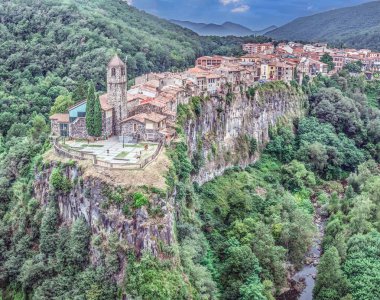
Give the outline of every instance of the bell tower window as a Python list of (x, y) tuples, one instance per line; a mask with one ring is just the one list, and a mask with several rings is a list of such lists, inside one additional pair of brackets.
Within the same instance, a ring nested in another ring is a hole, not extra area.
[(116, 70), (117, 69), (113, 68), (111, 70), (111, 76), (116, 76)]

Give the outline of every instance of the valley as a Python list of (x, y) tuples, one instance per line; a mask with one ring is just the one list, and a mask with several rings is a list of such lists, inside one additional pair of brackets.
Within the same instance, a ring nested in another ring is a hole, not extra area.
[[(379, 55), (374, 49), (340, 49), (320, 43), (277, 42), (265, 37), (203, 36), (137, 9), (125, 1), (43, 0), (15, 0), (0, 3), (0, 172), (0, 300), (84, 299), (89, 300), (131, 299), (268, 300), (282, 299), (345, 300), (378, 299), (380, 256), (380, 84), (377, 66)], [(230, 9), (236, 9), (236, 3), (226, 3)]]

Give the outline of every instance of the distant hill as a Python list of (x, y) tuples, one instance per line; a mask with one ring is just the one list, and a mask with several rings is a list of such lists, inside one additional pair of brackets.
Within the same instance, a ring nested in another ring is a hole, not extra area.
[(329, 11), (310, 16), (299, 18), (285, 25), (267, 33), (266, 35), (279, 40), (293, 40), (316, 41), (323, 41), (345, 46), (359, 48), (368, 48), (380, 50), (380, 1), (375, 1), (356, 6), (343, 8)]
[[(146, 13), (118, 0), (51, 0), (47, 1), (33, 0), (0, 1), (0, 95), (3, 90), (20, 95), (27, 88), (20, 88), (29, 84), (33, 88), (39, 80), (48, 74), (57, 75), (61, 78), (66, 78), (65, 86), (69, 86), (73, 80), (94, 80), (103, 90), (105, 68), (109, 58), (116, 52), (128, 56), (128, 74), (130, 78), (151, 71), (157, 72), (182, 69), (191, 66), (196, 58), (205, 54), (239, 55), (243, 38), (202, 37), (190, 30)], [(44, 112), (50, 108), (45, 106)]]
[[(119, 0), (13, 0), (0, 2), (0, 133), (1, 131), (1, 115), (19, 109), (17, 120), (21, 120), (21, 115), (31, 114), (35, 111), (47, 115), (54, 100), (58, 96), (72, 91), (81, 82), (95, 81), (98, 90), (105, 90), (105, 68), (110, 58), (116, 52), (123, 56), (128, 55), (128, 75), (129, 79), (147, 72), (160, 72), (170, 70), (181, 70), (193, 65), (196, 58), (203, 55), (242, 55), (241, 42), (268, 39), (264, 37), (255, 38), (249, 37), (208, 37), (200, 36), (192, 31), (139, 10)], [(47, 90), (50, 83), (53, 87)], [(8, 99), (13, 99), (10, 103)]]
[(170, 20), (170, 22), (191, 30), (197, 33), (202, 36), (241, 36), (258, 35), (262, 35), (278, 27), (275, 26), (271, 26), (262, 30), (254, 31), (247, 27), (234, 23), (230, 22), (226, 22), (220, 25), (211, 23), (210, 24), (202, 23), (198, 23), (187, 21), (174, 20)]
[(271, 26), (270, 26), (261, 30), (255, 31), (254, 30), (255, 35), (265, 35), (265, 34), (278, 28), (277, 26), (273, 25)]

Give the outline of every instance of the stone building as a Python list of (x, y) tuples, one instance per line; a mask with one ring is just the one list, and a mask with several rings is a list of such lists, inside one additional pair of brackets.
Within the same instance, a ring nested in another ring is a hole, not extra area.
[[(100, 95), (99, 99), (100, 101), (102, 112), (102, 138), (107, 138), (113, 135), (120, 135), (121, 131), (121, 120), (127, 117), (127, 78), (126, 65), (116, 54), (107, 65), (107, 93)], [(55, 136), (63, 136), (75, 139), (84, 139), (89, 138), (86, 127), (86, 110), (87, 100), (83, 100), (68, 108), (68, 112), (63, 114), (55, 114), (50, 117), (51, 122), (52, 134)]]
[[(134, 140), (145, 140), (154, 141), (159, 139), (165, 135), (167, 131), (167, 120), (171, 125), (175, 120), (176, 100), (175, 96), (178, 96), (182, 90), (176, 87), (165, 86), (164, 77), (157, 74), (148, 79), (141, 85), (134, 86), (131, 90), (127, 91), (127, 70), (126, 65), (116, 54), (107, 65), (107, 94), (102, 94), (99, 98), (102, 111), (102, 133), (101, 138), (108, 138), (112, 136), (126, 137), (130, 137)], [(85, 139), (90, 138), (87, 131), (86, 124), (86, 112), (87, 100), (83, 100), (68, 108), (67, 113), (61, 114), (55, 114), (50, 117), (53, 136), (63, 136), (74, 139)], [(162, 93), (159, 98), (160, 91)]]
[(107, 96), (106, 94), (107, 104), (113, 108), (113, 132), (116, 136), (121, 134), (121, 122), (127, 115), (127, 70), (126, 65), (116, 54), (109, 63), (107, 70)]

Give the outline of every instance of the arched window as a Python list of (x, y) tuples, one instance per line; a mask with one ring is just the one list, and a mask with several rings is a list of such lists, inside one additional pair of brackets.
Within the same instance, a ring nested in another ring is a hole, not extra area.
[(121, 75), (124, 76), (125, 76), (125, 68), (122, 68), (121, 71)]
[(113, 68), (111, 70), (111, 76), (116, 76), (116, 70), (117, 69)]

